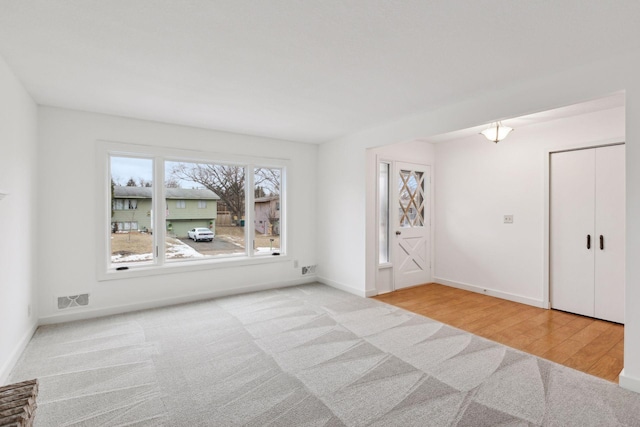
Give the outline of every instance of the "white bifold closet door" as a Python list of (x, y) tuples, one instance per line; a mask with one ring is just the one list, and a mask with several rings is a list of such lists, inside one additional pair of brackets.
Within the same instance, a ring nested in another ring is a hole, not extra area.
[(624, 282), (625, 180), (624, 145), (612, 146), (556, 153), (551, 154), (550, 241), (550, 286), (551, 306), (557, 309), (616, 322), (624, 323)]

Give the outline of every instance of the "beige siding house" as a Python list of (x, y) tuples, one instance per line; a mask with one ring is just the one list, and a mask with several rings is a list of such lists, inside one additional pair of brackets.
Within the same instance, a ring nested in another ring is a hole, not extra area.
[(255, 199), (255, 214), (254, 225), (256, 233), (274, 235), (280, 235), (280, 197), (277, 195), (258, 198)]
[[(215, 230), (215, 223), (217, 215), (217, 202), (220, 198), (216, 193), (206, 189), (165, 188), (165, 203), (166, 229), (169, 234), (179, 237), (186, 237), (188, 230), (197, 227), (204, 227)], [(152, 219), (152, 187), (138, 187), (114, 186), (112, 209), (112, 232), (133, 230), (144, 231), (150, 231)]]

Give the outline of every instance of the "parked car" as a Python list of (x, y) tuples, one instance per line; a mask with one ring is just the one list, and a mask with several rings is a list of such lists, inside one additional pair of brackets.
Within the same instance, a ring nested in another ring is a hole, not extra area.
[(211, 242), (214, 238), (214, 233), (210, 229), (206, 228), (195, 228), (188, 231), (188, 237), (196, 242), (202, 240)]

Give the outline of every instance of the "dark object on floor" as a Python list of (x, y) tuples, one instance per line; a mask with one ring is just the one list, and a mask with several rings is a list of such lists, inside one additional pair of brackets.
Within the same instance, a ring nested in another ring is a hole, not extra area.
[(8, 385), (0, 387), (0, 427), (15, 427), (32, 426), (34, 421), (36, 407), (37, 409), (36, 399), (38, 391), (38, 380), (36, 379)]

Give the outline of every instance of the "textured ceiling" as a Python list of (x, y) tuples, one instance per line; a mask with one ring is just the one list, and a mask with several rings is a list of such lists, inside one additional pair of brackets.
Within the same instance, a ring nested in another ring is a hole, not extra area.
[(42, 104), (313, 143), (320, 143), (417, 112), (432, 110), (491, 90), (640, 48), (640, 5), (639, 1), (565, 0), (561, 1), (465, 0), (428, 1), (424, 0), (262, 0), (0, 0), (0, 53), (37, 102)]

